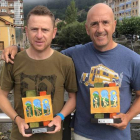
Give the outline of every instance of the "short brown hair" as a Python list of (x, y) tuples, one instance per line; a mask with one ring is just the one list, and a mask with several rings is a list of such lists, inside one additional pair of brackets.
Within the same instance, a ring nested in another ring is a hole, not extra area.
[(53, 14), (47, 7), (39, 5), (39, 6), (34, 7), (28, 14), (27, 17), (27, 24), (28, 26), (28, 22), (31, 15), (36, 15), (45, 16), (43, 15), (49, 16), (52, 20), (53, 26), (55, 26), (55, 18)]

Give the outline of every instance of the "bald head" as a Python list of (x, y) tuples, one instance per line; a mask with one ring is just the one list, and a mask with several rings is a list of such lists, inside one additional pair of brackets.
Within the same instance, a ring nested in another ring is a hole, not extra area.
[(112, 9), (107, 5), (103, 3), (99, 3), (95, 5), (89, 10), (89, 11), (87, 15), (86, 28), (87, 33), (90, 37), (95, 47), (96, 48), (101, 51), (103, 51), (111, 49), (116, 46), (116, 44), (113, 40), (112, 38), (112, 34), (115, 32), (116, 22), (114, 19), (114, 15)]
[(88, 11), (87, 17), (87, 21), (93, 16), (101, 16), (106, 14), (111, 16), (112, 20), (114, 20), (114, 15), (112, 9), (107, 5), (103, 3), (99, 3), (95, 5)]

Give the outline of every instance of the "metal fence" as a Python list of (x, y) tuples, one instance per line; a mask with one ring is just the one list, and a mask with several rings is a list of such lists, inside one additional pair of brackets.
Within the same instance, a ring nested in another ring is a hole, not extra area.
[[(11, 123), (13, 121), (4, 113), (0, 113), (0, 123)], [(140, 114), (139, 114), (131, 120), (130, 123), (140, 123)], [(71, 115), (72, 117), (72, 114)], [(71, 119), (71, 118), (70, 117), (70, 119)]]

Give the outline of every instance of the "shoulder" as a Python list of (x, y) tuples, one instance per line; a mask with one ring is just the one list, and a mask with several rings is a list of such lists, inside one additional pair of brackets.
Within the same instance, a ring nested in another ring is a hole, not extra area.
[(73, 62), (72, 59), (71, 57), (70, 59), (70, 57), (63, 54), (55, 50), (55, 60), (56, 60), (64, 63), (61, 64), (68, 63), (66, 64)]
[(125, 59), (125, 62), (129, 63), (130, 66), (133, 66), (131, 65), (136, 66), (140, 65), (140, 55), (134, 51), (133, 51), (130, 49), (124, 46), (119, 44), (118, 47), (120, 48), (118, 49), (119, 51), (117, 52), (117, 56), (118, 54), (124, 61)]
[(125, 56), (131, 58), (132, 58), (136, 59), (134, 58), (140, 58), (140, 55), (134, 51), (123, 45), (119, 44), (118, 43), (119, 51), (122, 53), (120, 54), (125, 54), (124, 58)]
[(23, 51), (18, 53), (17, 54), (15, 57), (14, 61), (17, 61), (22, 59), (23, 61), (24, 57), (28, 56), (26, 54), (26, 50)]
[(72, 55), (79, 53), (81, 53), (90, 48), (90, 46), (94, 45), (92, 44), (94, 43), (90, 42), (86, 44), (82, 44), (76, 45), (72, 47), (66, 49), (60, 52), (68, 56), (72, 57)]

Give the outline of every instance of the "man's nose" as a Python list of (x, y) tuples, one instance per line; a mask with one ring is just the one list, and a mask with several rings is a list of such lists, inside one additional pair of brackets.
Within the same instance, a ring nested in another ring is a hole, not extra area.
[(43, 34), (41, 30), (38, 30), (36, 36), (38, 38), (42, 38), (43, 36)]
[(101, 22), (100, 24), (99, 22), (98, 28), (98, 32), (100, 32), (100, 33), (104, 31), (104, 27)]

